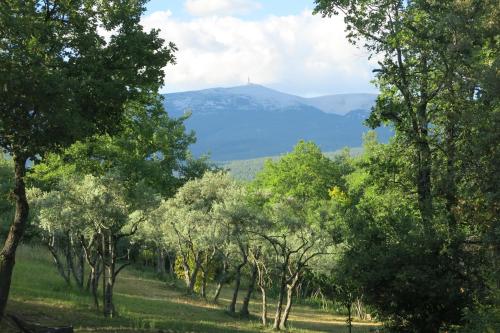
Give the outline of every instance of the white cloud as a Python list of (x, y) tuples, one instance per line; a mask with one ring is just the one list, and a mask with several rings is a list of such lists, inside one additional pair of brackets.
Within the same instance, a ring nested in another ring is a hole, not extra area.
[(185, 3), (185, 7), (190, 14), (196, 16), (210, 16), (215, 15), (219, 16), (236, 15), (246, 14), (258, 9), (262, 6), (258, 2), (250, 0), (187, 0)]
[(272, 16), (259, 20), (245, 20), (229, 16), (223, 17), (212, 16), (181, 20), (176, 19), (168, 12), (154, 12), (143, 19), (143, 23), (146, 28), (159, 28), (164, 39), (176, 43), (179, 49), (176, 66), (167, 68), (166, 76), (165, 91), (178, 91), (244, 84), (249, 76), (254, 83), (266, 85), (286, 92), (308, 95), (349, 92), (368, 92), (376, 89), (368, 83), (372, 77), (371, 69), (375, 66), (368, 61), (366, 53), (348, 43), (345, 37), (343, 18), (339, 17), (326, 19), (313, 15), (309, 12), (291, 16)]

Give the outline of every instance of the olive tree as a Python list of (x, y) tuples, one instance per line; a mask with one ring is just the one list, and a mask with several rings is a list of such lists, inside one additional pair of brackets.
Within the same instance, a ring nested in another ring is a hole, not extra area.
[[(292, 152), (286, 155), (276, 162), (268, 161), (261, 173), (257, 175), (252, 188), (254, 204), (259, 205), (267, 217), (260, 228), (252, 231), (270, 243), (278, 259), (279, 281), (279, 293), (273, 329), (285, 329), (293, 302), (293, 293), (300, 280), (301, 275), (314, 258), (331, 253), (335, 245), (331, 232), (332, 224), (329, 218), (328, 210), (324, 208), (323, 203), (329, 199), (329, 190), (333, 187), (342, 183), (341, 175), (344, 169), (342, 160), (332, 161), (325, 157), (314, 143), (300, 141)], [(287, 296), (286, 305), (283, 304)]]
[(167, 245), (174, 248), (181, 264), (188, 293), (193, 293), (199, 273), (202, 273), (202, 294), (204, 294), (208, 267), (224, 243), (227, 237), (227, 227), (222, 223), (215, 207), (222, 202), (227, 194), (237, 185), (228, 175), (222, 172), (208, 172), (202, 178), (190, 180), (182, 186), (174, 197), (162, 202), (155, 215), (163, 219), (162, 229)]
[[(105, 316), (110, 317), (116, 315), (113, 299), (114, 286), (119, 273), (129, 264), (127, 251), (121, 251), (118, 247), (119, 243), (136, 232), (139, 225), (144, 219), (144, 212), (132, 209), (123, 191), (122, 184), (110, 175), (103, 177), (96, 177), (89, 174), (80, 179), (73, 178), (60, 184), (60, 189), (38, 195), (35, 208), (39, 228), (43, 231), (57, 266), (61, 271), (62, 263), (58, 263), (54, 241), (58, 232), (64, 235), (70, 251), (72, 246), (77, 246), (82, 252), (91, 270), (89, 278), (92, 292), (96, 306), (98, 306), (97, 286), (99, 275), (103, 280), (103, 311)], [(72, 260), (69, 252), (68, 267), (71, 267)], [(84, 281), (82, 272), (80, 280)], [(61, 274), (69, 278), (68, 274)]]

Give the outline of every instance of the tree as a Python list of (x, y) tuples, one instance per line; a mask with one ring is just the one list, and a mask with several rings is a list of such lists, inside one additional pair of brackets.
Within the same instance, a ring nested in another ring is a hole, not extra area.
[(175, 248), (179, 263), (182, 269), (188, 293), (193, 293), (199, 274), (202, 273), (202, 287), (205, 286), (208, 268), (218, 252), (219, 246), (225, 243), (227, 236), (227, 229), (220, 219), (217, 206), (222, 204), (226, 196), (237, 188), (236, 184), (227, 174), (220, 172), (214, 173), (208, 172), (201, 178), (188, 181), (177, 193), (173, 198), (162, 202), (159, 208), (155, 211), (154, 216), (163, 220), (161, 231), (168, 246)]
[[(374, 127), (385, 121), (394, 126), (402, 140), (413, 147), (411, 151), (415, 160), (416, 171), (414, 181), (418, 194), (419, 212), (427, 227), (432, 224), (435, 196), (432, 173), (434, 169), (433, 149), (438, 146), (445, 151), (449, 162), (449, 200), (453, 201), (455, 188), (452, 168), (458, 135), (462, 130), (456, 120), (464, 115), (458, 110), (467, 108), (467, 104), (475, 99), (475, 93), (490, 94), (485, 85), (479, 85), (476, 78), (468, 79), (468, 72), (474, 67), (475, 58), (490, 43), (497, 44), (490, 32), (479, 31), (486, 26), (479, 24), (490, 15), (491, 9), (496, 8), (494, 2), (460, 4), (453, 2), (403, 1), (397, 0), (367, 1), (347, 1), (317, 0), (315, 12), (327, 17), (341, 13), (345, 16), (349, 41), (354, 43), (362, 41), (371, 54), (381, 57), (377, 74), (377, 82), (381, 90), (376, 106), (368, 121)], [(435, 125), (443, 127), (444, 132), (434, 129)], [(478, 23), (471, 26), (468, 22)]]
[[(170, 118), (163, 108), (161, 97), (154, 94), (146, 94), (126, 104), (120, 131), (111, 135), (97, 135), (78, 142), (59, 152), (46, 154), (30, 171), (28, 178), (30, 184), (46, 191), (56, 189), (61, 179), (68, 179), (76, 174), (83, 175), (90, 174), (101, 176), (111, 173), (118, 177), (123, 185), (127, 199), (135, 208), (147, 211), (157, 207), (161, 199), (171, 197), (179, 187), (191, 177), (200, 174), (212, 166), (206, 158), (194, 159), (188, 152), (188, 146), (195, 141), (193, 133), (187, 133), (184, 125), (185, 117), (174, 119)], [(165, 249), (154, 236), (157, 232), (148, 227), (153, 227), (152, 223), (146, 223), (134, 237), (136, 248), (143, 246), (153, 246), (159, 271), (162, 275), (165, 270)]]
[[(145, 1), (102, 2), (98, 1), (77, 1), (67, 2), (34, 0), (29, 2), (3, 1), (0, 6), (0, 26), (2, 38), (0, 42), (0, 125), (0, 147), (12, 156), (15, 167), (15, 181), (13, 193), (16, 206), (15, 216), (0, 255), (0, 314), (3, 315), (8, 298), (16, 250), (25, 230), (29, 207), (26, 197), (25, 186), (26, 161), (98, 132), (112, 132), (120, 123), (125, 102), (146, 91), (156, 92), (163, 80), (163, 67), (173, 60), (174, 44), (165, 47), (156, 30), (145, 33), (139, 23)], [(108, 41), (98, 31), (112, 32)]]
[[(262, 215), (255, 207), (251, 205), (246, 189), (240, 185), (227, 192), (223, 202), (215, 207), (217, 215), (227, 231), (226, 253), (225, 258), (229, 267), (233, 269), (234, 280), (235, 284), (231, 301), (228, 307), (228, 312), (234, 314), (236, 310), (237, 299), (241, 285), (241, 280), (244, 267), (249, 264), (249, 256), (256, 251), (255, 236), (250, 231), (260, 227)], [(257, 267), (255, 263), (251, 263), (251, 271), (252, 271), (246, 296), (245, 295), (240, 313), (243, 316), (248, 316), (249, 312), (248, 308), (251, 295), (252, 295), (257, 278)]]
[[(385, 224), (389, 221), (402, 228), (394, 232), (402, 239), (403, 226), (410, 221), (421, 228), (413, 240), (406, 240), (419, 244), (413, 250), (400, 248), (410, 260), (421, 263), (420, 268), (412, 267), (422, 276), (431, 275), (432, 267), (448, 266), (455, 274), (453, 282), (471, 288), (454, 302), (441, 305), (447, 309), (435, 312), (427, 317), (428, 321), (418, 316), (420, 304), (415, 304), (414, 314), (408, 307), (399, 324), (402, 330), (410, 330), (402, 324), (410, 322), (414, 330), (436, 331), (453, 323), (461, 323), (461, 313), (464, 307), (473, 307), (471, 292), (481, 299), (485, 275), (476, 266), (466, 273), (458, 268), (470, 260), (479, 266), (485, 249), (496, 247), (483, 236), (495, 230), (496, 215), (490, 207), (499, 207), (487, 198), (498, 198), (497, 191), (488, 186), (479, 191), (479, 183), (498, 184), (498, 179), (490, 171), (498, 152), (495, 136), (498, 117), (498, 28), (490, 24), (498, 14), (498, 4), (494, 1), (470, 2), (451, 1), (445, 2), (384, 0), (380, 1), (345, 1), (317, 0), (315, 12), (327, 17), (342, 13), (347, 26), (348, 37), (352, 43), (362, 42), (371, 55), (380, 59), (375, 80), (382, 91), (367, 123), (374, 127), (387, 122), (397, 130), (394, 142), (385, 152), (390, 158), (376, 157), (375, 163), (387, 163), (371, 170), (378, 169), (379, 181), (399, 182), (395, 191), (406, 195), (407, 201), (396, 202), (392, 186), (382, 193), (388, 202), (405, 206), (398, 215), (387, 214)], [(434, 277), (437, 289), (452, 277), (448, 274), (439, 274)], [(478, 161), (489, 171), (474, 176)], [(486, 138), (478, 140), (477, 131), (479, 127)], [(486, 154), (481, 145), (494, 146)], [(424, 280), (417, 288), (429, 289)], [(394, 316), (405, 312), (393, 308)], [(476, 251), (473, 247), (474, 242), (483, 249)], [(445, 295), (441, 295), (444, 303), (451, 300)], [(420, 248), (425, 243), (428, 249)], [(436, 299), (431, 307), (440, 301)], [(415, 192), (417, 197), (408, 195)]]
[[(35, 206), (37, 225), (44, 233), (50, 250), (62, 276), (69, 281), (72, 268), (72, 249), (80, 249), (81, 266), (83, 267), (84, 256), (91, 270), (90, 279), (90, 285), (96, 306), (98, 306), (97, 285), (99, 276), (103, 277), (103, 312), (106, 317), (112, 317), (116, 315), (113, 299), (113, 290), (118, 274), (130, 263), (127, 259), (127, 252), (123, 253), (118, 247), (120, 242), (134, 234), (144, 218), (144, 212), (133, 210), (133, 206), (127, 202), (127, 198), (122, 190), (122, 184), (110, 175), (100, 178), (91, 175), (87, 175), (80, 179), (74, 178), (59, 183), (60, 189), (35, 195)], [(63, 234), (56, 239), (66, 241), (67, 273), (62, 272), (63, 265), (58, 258), (54, 243), (58, 234)], [(83, 287), (83, 271), (79, 280)], [(100, 258), (100, 269), (97, 265)]]
[(336, 270), (348, 284), (355, 285), (368, 304), (374, 307), (377, 314), (392, 331), (403, 332), (437, 332), (439, 328), (447, 328), (451, 323), (458, 324), (462, 322), (462, 309), (471, 305), (474, 298), (481, 294), (484, 287), (481, 277), (482, 258), (464, 247), (455, 246), (453, 233), (449, 233), (447, 216), (434, 217), (432, 227), (433, 233), (430, 237), (420, 216), (416, 193), (411, 180), (413, 169), (410, 162), (403, 153), (407, 148), (396, 141), (388, 145), (377, 144), (374, 140), (365, 143), (365, 154), (355, 161), (356, 170), (346, 177), (347, 191), (338, 191), (332, 195), (334, 218), (346, 226), (345, 233), (346, 248), (339, 261)]
[[(171, 197), (182, 183), (187, 160), (193, 160), (188, 151), (189, 145), (195, 142), (194, 134), (186, 131), (184, 123), (186, 118), (173, 119), (169, 117), (162, 104), (162, 97), (155, 94), (147, 94), (126, 104), (120, 130), (112, 135), (107, 134), (94, 136), (75, 143), (63, 151), (55, 153), (46, 154), (41, 162), (34, 166), (30, 174), (30, 179), (35, 186), (47, 189), (58, 182), (61, 178), (74, 173), (84, 174), (103, 175), (111, 172), (121, 179), (126, 186), (127, 194), (140, 208), (150, 198), (141, 198), (140, 193), (134, 193), (138, 184), (148, 187), (163, 197)], [(199, 161), (202, 166), (208, 164)]]
[[(83, 290), (84, 284), (84, 252), (80, 243), (80, 238), (87, 226), (81, 222), (80, 218), (82, 211), (72, 204), (68, 187), (62, 186), (61, 190), (54, 190), (50, 192), (43, 192), (36, 188), (30, 188), (27, 192), (32, 207), (31, 211), (33, 216), (32, 223), (39, 232), (42, 243), (46, 245), (52, 256), (55, 265), (58, 270), (59, 274), (63, 277), (67, 284), (71, 283), (72, 274), (78, 286)], [(76, 256), (76, 264), (73, 262)]]
[[(340, 161), (334, 162), (325, 157), (314, 143), (300, 141), (292, 152), (286, 155), (276, 162), (268, 161), (253, 183), (254, 202), (263, 209), (268, 217), (262, 226), (255, 233), (269, 242), (279, 260), (279, 293), (273, 329), (285, 329), (290, 311), (293, 303), (293, 293), (305, 268), (316, 257), (330, 252), (335, 245), (331, 236), (331, 225), (328, 214), (321, 204), (328, 199), (328, 192), (333, 186), (341, 184), (341, 175), (342, 165)], [(287, 305), (283, 308), (285, 293), (287, 298)]]

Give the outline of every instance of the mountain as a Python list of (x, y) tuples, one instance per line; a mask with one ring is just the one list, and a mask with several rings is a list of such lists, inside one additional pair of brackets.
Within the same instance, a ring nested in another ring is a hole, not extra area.
[[(165, 94), (165, 107), (171, 116), (178, 117), (191, 110), (192, 115), (186, 122), (187, 128), (196, 131), (197, 142), (192, 148), (194, 155), (210, 152), (213, 160), (224, 161), (255, 158), (259, 157), (277, 155), (290, 151), (300, 139), (315, 141), (323, 151), (334, 151), (346, 146), (360, 147), (362, 139), (362, 134), (368, 130), (363, 124), (363, 120), (368, 116), (370, 108), (377, 95), (368, 94), (336, 95), (312, 98), (305, 98), (276, 91), (259, 85), (249, 84), (249, 85), (227, 88), (218, 88), (169, 94)], [(388, 139), (392, 132), (388, 129), (379, 129), (379, 138), (384, 141)]]
[(317, 108), (323, 111), (323, 112), (344, 115), (354, 110), (370, 110), (375, 103), (377, 96), (376, 94), (339, 94), (337, 95), (333, 95), (323, 96), (312, 98), (306, 99), (308, 104)]

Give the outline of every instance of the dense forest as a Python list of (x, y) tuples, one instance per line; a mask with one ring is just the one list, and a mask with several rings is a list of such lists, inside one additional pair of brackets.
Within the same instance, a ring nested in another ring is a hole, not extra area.
[[(388, 144), (379, 142), (374, 131), (365, 134), (362, 150), (325, 155), (313, 141), (299, 141), (291, 152), (258, 166), (252, 179), (235, 179), (225, 167), (191, 154), (189, 148), (196, 140), (196, 134), (185, 129), (188, 116), (170, 117), (159, 92), (175, 58), (177, 46), (160, 39), (158, 30), (145, 31), (140, 23), (146, 0), (103, 1), (93, 0), (50, 1), (4, 1), (0, 2), (0, 181), (0, 313), (2, 322), (33, 333), (15, 311), (32, 305), (28, 296), (24, 305), (12, 299), (17, 281), (26, 280), (34, 286), (44, 278), (23, 267), (24, 276), (16, 275), (26, 257), (51, 256), (54, 283), (67, 284), (66, 299), (80, 298), (89, 304), (77, 311), (99, 313), (99, 318), (80, 326), (106, 327), (116, 319), (133, 316), (121, 306), (124, 291), (114, 292), (129, 271), (148, 271), (163, 288), (180, 287), (185, 299), (197, 299), (208, 307), (224, 303), (225, 313), (240, 326), (253, 319), (252, 330), (294, 330), (299, 326), (291, 325), (294, 309), (310, 303), (313, 309), (328, 306), (346, 317), (343, 330), (363, 332), (353, 322), (372, 322), (371, 331), (428, 333), (449, 332), (500, 332), (500, 167), (499, 38), (500, 8), (497, 1), (316, 0), (314, 13), (328, 20), (340, 14), (344, 18), (348, 40), (364, 48), (378, 63), (375, 80), (380, 93), (366, 123), (373, 129), (386, 125), (395, 130)], [(125, 326), (131, 332), (142, 327), (135, 325)], [(149, 326), (151, 332), (170, 328)]]

